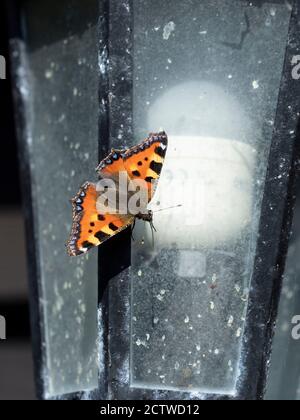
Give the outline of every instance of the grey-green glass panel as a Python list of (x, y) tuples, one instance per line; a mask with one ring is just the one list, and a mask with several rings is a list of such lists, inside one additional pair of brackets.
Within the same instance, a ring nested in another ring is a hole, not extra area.
[(25, 1), (24, 23), (28, 63), (22, 75), (27, 81), (21, 88), (29, 110), (28, 133), (28, 146), (30, 151), (33, 188), (34, 221), (36, 228), (36, 239), (39, 257), (38, 265), (41, 278), (40, 306), (43, 318), (44, 379), (47, 397), (96, 388), (98, 375), (96, 338), (97, 334), (97, 258), (96, 253), (74, 259), (67, 256), (65, 244), (70, 232), (72, 213), (69, 200), (76, 194), (81, 184), (89, 179), (93, 180), (98, 155), (98, 65), (97, 42), (98, 2), (93, 0), (83, 2), (78, 0), (66, 0), (58, 2), (42, 1)]
[(138, 222), (133, 244), (133, 264), (131, 270), (132, 307), (131, 322), (131, 386), (137, 388), (184, 390), (199, 392), (235, 394), (237, 381), (243, 373), (243, 361), (241, 350), (255, 251), (264, 181), (273, 129), (284, 60), (291, 9), (285, 4), (263, 2), (259, 7), (249, 3), (229, 0), (182, 1), (134, 0), (133, 4), (134, 12), (134, 130), (136, 142), (150, 131), (166, 130), (170, 139), (168, 152), (157, 193), (151, 206), (155, 210), (179, 204), (183, 207), (154, 214), (156, 231), (153, 246), (150, 228)]

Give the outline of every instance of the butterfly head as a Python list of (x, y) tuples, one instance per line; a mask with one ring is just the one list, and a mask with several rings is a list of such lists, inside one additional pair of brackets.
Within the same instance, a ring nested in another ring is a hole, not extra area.
[(137, 219), (145, 221), (151, 223), (153, 222), (153, 211), (151, 210), (149, 210), (145, 213), (141, 213), (141, 212), (139, 213), (135, 216)]

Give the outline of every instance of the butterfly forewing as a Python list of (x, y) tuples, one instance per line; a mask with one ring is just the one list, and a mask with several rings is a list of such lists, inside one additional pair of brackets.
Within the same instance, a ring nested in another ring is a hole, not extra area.
[(162, 169), (167, 149), (168, 143), (167, 135), (164, 132), (162, 133), (150, 135), (143, 143), (128, 150), (125, 155), (124, 159), (125, 165), (128, 175), (131, 179), (140, 179), (145, 181), (147, 190), (148, 188), (148, 202), (150, 202), (153, 196), (157, 182), (158, 182)]

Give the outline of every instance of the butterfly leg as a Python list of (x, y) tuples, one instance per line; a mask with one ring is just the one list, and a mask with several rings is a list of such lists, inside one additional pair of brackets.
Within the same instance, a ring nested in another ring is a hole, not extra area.
[(152, 248), (154, 251), (154, 242), (155, 244), (154, 237), (154, 232), (156, 232), (156, 230), (154, 226), (152, 220), (150, 223), (152, 238)]
[(155, 231), (153, 232), (157, 233), (157, 230), (154, 225), (153, 221), (151, 221), (150, 224), (152, 231)]
[(135, 241), (135, 239), (133, 235), (133, 233), (136, 223), (136, 219), (135, 217), (131, 228), (131, 236), (133, 241)]

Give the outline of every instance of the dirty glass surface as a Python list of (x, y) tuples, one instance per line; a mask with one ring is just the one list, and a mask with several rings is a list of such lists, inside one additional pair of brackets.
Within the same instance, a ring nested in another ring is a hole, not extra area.
[(23, 84), (20, 88), (27, 105), (29, 115), (27, 139), (31, 157), (31, 168), (33, 180), (33, 200), (37, 247), (39, 255), (39, 268), (41, 279), (41, 293), (40, 306), (43, 317), (43, 344), (45, 353), (44, 368), (44, 378), (47, 397), (96, 388), (98, 375), (96, 346), (97, 322), (96, 316), (97, 300), (97, 258), (95, 253), (78, 259), (71, 259), (66, 255), (65, 243), (69, 236), (72, 217), (70, 200), (77, 192), (80, 185), (88, 179), (93, 180), (98, 157), (98, 79), (97, 34), (98, 2), (91, 0), (84, 3), (78, 0), (66, 0), (58, 2), (39, 1), (25, 1), (24, 22), (28, 59), (27, 66), (20, 69)]
[(154, 242), (149, 227), (142, 222), (136, 228), (133, 245), (133, 264), (131, 270), (131, 328), (130, 383), (133, 388), (142, 388), (235, 394), (237, 381), (243, 371), (243, 356), (241, 350), (260, 213), (260, 207), (285, 53), (291, 9), (287, 3), (253, 2), (210, 0), (165, 0), (163, 6), (159, 0), (133, 0), (134, 24), (134, 75), (133, 110), (135, 142), (139, 141), (151, 131), (165, 129), (169, 136), (169, 146), (158, 189), (151, 206), (154, 211), (178, 205), (183, 206), (154, 213)]
[(300, 253), (300, 186), (298, 181), (297, 201), (294, 216), (291, 239), (287, 258), (280, 303), (276, 330), (273, 345), (273, 349), (270, 366), (270, 371), (268, 379), (266, 398), (268, 400), (300, 400), (300, 354), (299, 349), (300, 341), (298, 324), (300, 317), (300, 285), (299, 281), (300, 269), (299, 257)]

